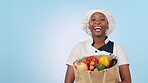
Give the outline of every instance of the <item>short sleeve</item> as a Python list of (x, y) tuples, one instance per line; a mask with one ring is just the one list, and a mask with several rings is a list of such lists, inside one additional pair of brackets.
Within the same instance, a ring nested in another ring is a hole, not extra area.
[(118, 49), (117, 48), (117, 52), (118, 56), (117, 54), (118, 58), (118, 66), (126, 64), (129, 64), (128, 58), (124, 50), (120, 45)]
[(75, 45), (70, 54), (67, 60), (66, 65), (70, 65), (73, 66), (73, 62), (79, 59), (80, 59), (80, 51), (79, 53), (80, 49), (80, 45), (78, 44), (76, 45)]

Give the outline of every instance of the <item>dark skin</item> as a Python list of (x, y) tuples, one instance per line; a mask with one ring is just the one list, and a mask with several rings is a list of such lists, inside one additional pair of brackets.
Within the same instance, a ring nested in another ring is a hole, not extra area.
[[(95, 13), (93, 13), (90, 18), (89, 24), (89, 28), (92, 33), (92, 37), (94, 42), (93, 46), (96, 48), (99, 48), (105, 44), (104, 42), (105, 40), (105, 35), (106, 37), (105, 33), (108, 28), (108, 23), (107, 19), (104, 14), (97, 12)], [(119, 67), (119, 71), (121, 79), (121, 82), (117, 82), (120, 83), (131, 83), (131, 77), (130, 73), (129, 66), (128, 64), (123, 64), (125, 65), (120, 65)], [(74, 75), (74, 73), (73, 66), (68, 65), (66, 74), (65, 79), (65, 83), (73, 83), (75, 78)], [(99, 31), (95, 30), (95, 27), (101, 27), (101, 30)]]
[(65, 83), (73, 83), (75, 78), (74, 73), (73, 66), (68, 65), (66, 74), (65, 79)]

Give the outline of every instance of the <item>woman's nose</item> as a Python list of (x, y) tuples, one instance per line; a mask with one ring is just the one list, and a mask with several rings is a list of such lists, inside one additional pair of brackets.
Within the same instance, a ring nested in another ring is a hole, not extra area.
[(102, 23), (100, 21), (96, 21), (96, 22), (94, 23), (98, 25)]

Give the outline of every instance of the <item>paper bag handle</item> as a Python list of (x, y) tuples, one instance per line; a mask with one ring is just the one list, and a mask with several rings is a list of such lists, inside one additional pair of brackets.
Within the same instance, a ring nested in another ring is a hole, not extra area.
[(88, 71), (88, 76), (90, 83), (92, 83), (91, 76), (90, 77), (91, 71)]
[(106, 75), (107, 70), (105, 68), (104, 72), (103, 83), (105, 83)]
[[(106, 75), (107, 70), (105, 68), (104, 72), (103, 83), (105, 83)], [(88, 71), (88, 76), (90, 83), (93, 83), (90, 75), (91, 73), (91, 71)]]

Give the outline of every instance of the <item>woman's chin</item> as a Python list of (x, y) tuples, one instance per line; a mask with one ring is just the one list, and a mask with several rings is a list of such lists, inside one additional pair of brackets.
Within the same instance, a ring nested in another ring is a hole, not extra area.
[(93, 33), (93, 35), (91, 36), (100, 37), (105, 36), (105, 34), (104, 34), (100, 32), (101, 33)]

